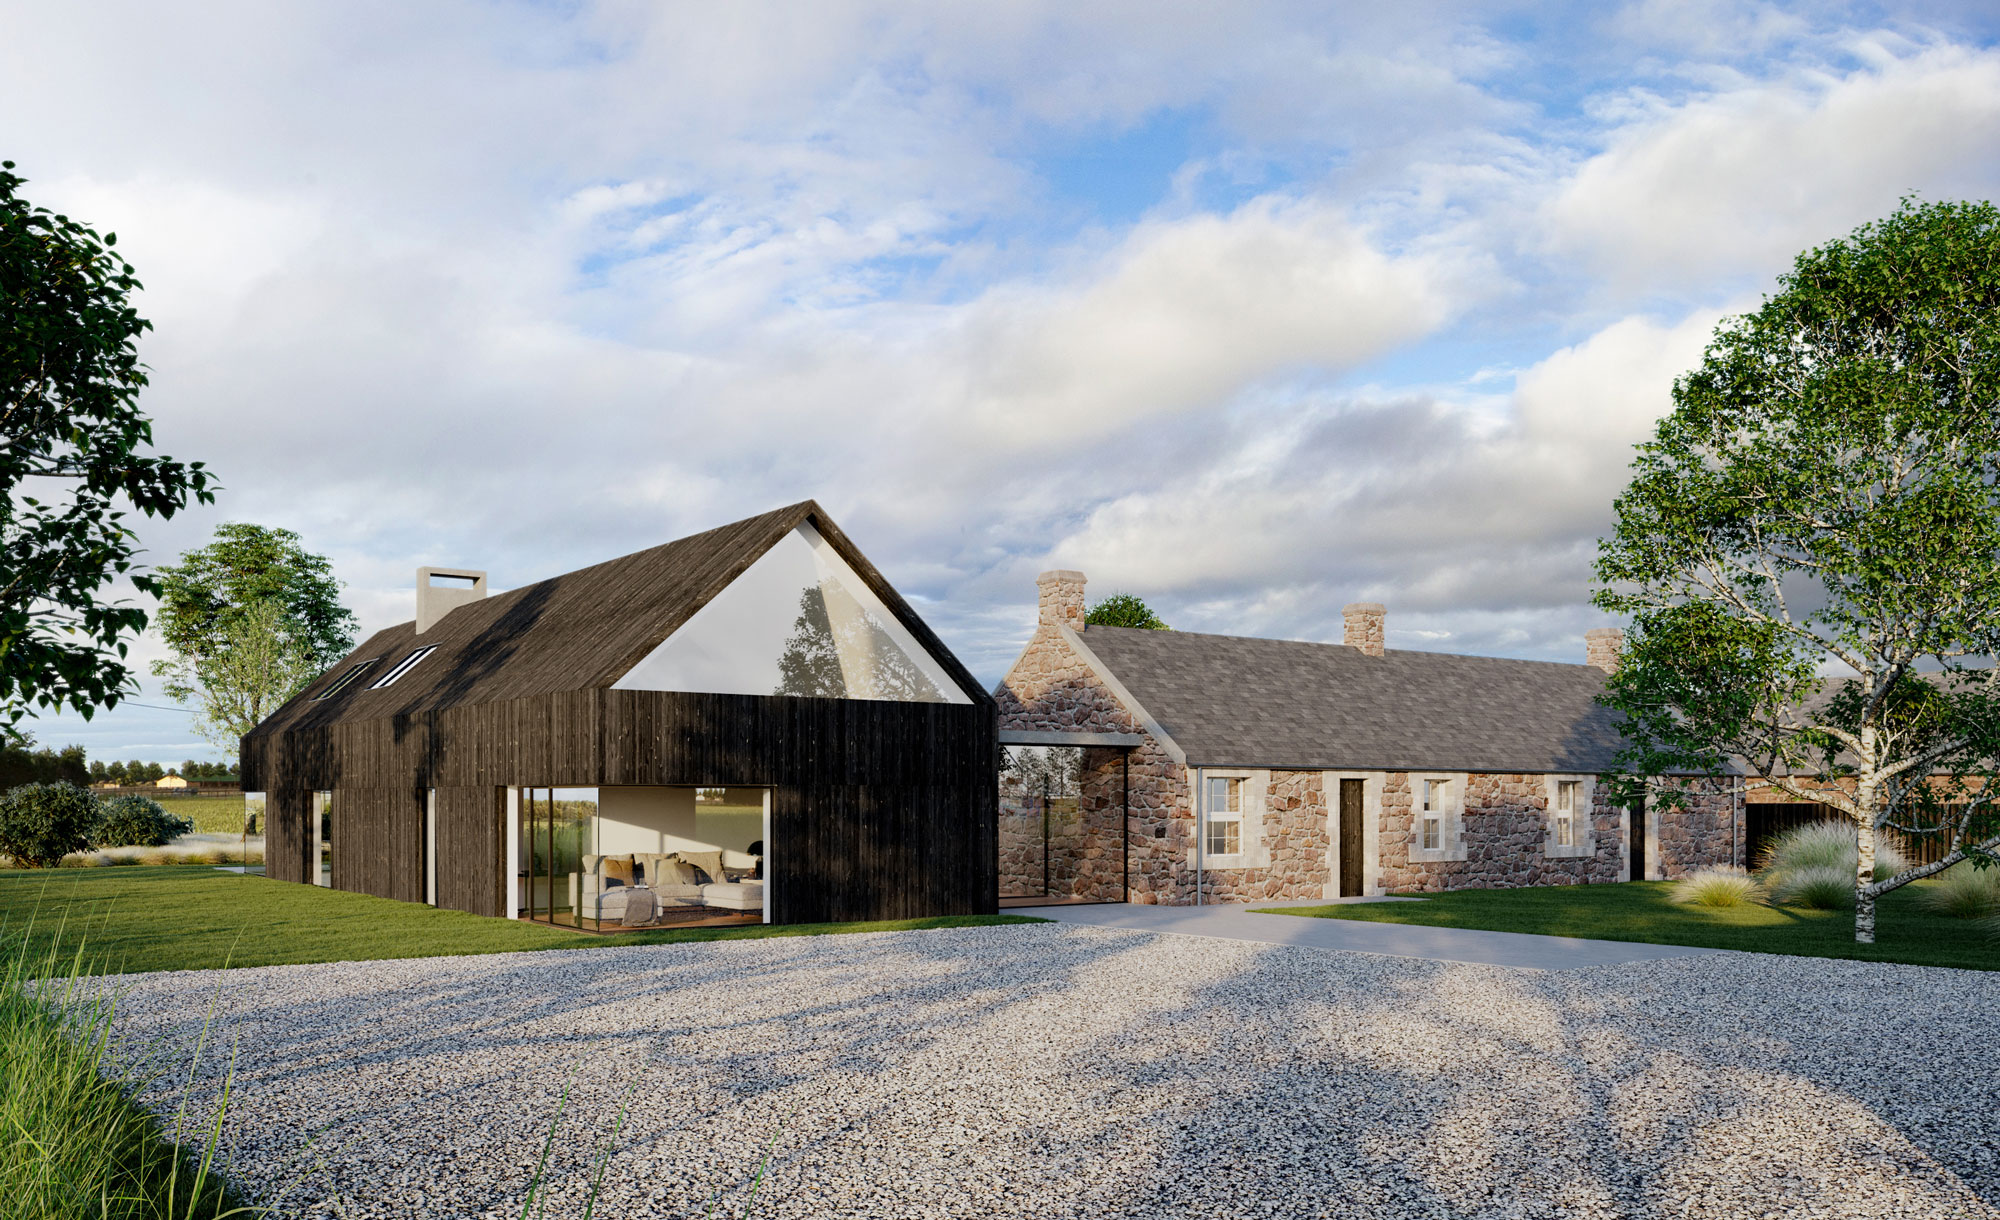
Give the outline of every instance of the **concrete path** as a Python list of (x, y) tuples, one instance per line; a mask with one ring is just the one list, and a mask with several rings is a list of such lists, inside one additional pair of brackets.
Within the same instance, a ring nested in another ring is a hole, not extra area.
[[(1394, 956), (1544, 970), (1558, 970), (1728, 952), (1724, 950), (1513, 933), (1254, 913), (1250, 906), (1232, 904), (1197, 907), (1109, 904), (1023, 908), (1015, 912), (1072, 924), (1284, 945), (1336, 949)], [(1324, 900), (1300, 903), (1259, 903), (1260, 907), (1328, 905)]]

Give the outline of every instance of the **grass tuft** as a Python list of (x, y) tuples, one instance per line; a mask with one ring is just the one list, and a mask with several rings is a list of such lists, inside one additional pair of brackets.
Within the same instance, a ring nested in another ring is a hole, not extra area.
[[(130, 1098), (157, 1080), (111, 1055), (115, 998), (87, 978), (91, 969), (81, 949), (65, 952), (60, 931), (35, 948), (29, 934), (0, 931), (0, 1130), (0, 1204), (9, 1220), (52, 1220), (84, 1216), (105, 1220), (213, 1220), (255, 1213), (236, 1196), (216, 1168), (215, 1155), (221, 1128), (221, 1109), (193, 1147), (165, 1138), (151, 1115)], [(178, 1132), (200, 1136), (187, 1125), (186, 1090)]]
[(1852, 909), (1855, 903), (1855, 872), (1851, 861), (1847, 867), (1821, 865), (1777, 871), (1769, 875), (1769, 889), (1775, 901), (1787, 905), (1827, 911)]
[(1735, 907), (1759, 903), (1766, 899), (1766, 890), (1759, 880), (1739, 870), (1717, 868), (1702, 870), (1673, 884), (1672, 900), (1681, 905), (1718, 908)]
[[(1759, 872), (1766, 874), (1768, 882), (1778, 875), (1818, 868), (1844, 870), (1851, 886), (1856, 872), (1858, 852), (1856, 827), (1850, 822), (1827, 820), (1794, 827), (1775, 836), (1760, 853)], [(1877, 837), (1875, 877), (1877, 881), (1892, 876), (1908, 867), (1908, 861), (1893, 844)]]
[(1922, 903), (1928, 911), (1951, 918), (1970, 919), (2000, 915), (2000, 867), (1976, 868), (1969, 862), (1961, 862), (1939, 874), (1922, 895)]

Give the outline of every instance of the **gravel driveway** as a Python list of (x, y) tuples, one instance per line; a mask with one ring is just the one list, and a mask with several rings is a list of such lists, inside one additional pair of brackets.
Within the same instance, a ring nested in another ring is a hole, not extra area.
[(736, 1216), (767, 1148), (770, 1169), (748, 1214), (760, 1217), (1074, 1216), (1605, 1217), (2000, 1217), (2000, 1083), (1992, 1069), (2000, 975), (1751, 955), (1695, 957), (1554, 973), (1084, 928), (1040, 925), (129, 976), (122, 1029), (159, 1049), (193, 1037), (220, 987), (216, 1033), (238, 1047), (229, 1128), (238, 1176), (270, 1196), (288, 1183), (287, 1214), (400, 1217), (516, 1217), (564, 1086), (569, 1096), (551, 1155), (549, 1217), (580, 1216), (590, 1166), (629, 1094), (631, 1111), (606, 1167), (597, 1217), (674, 1216)]

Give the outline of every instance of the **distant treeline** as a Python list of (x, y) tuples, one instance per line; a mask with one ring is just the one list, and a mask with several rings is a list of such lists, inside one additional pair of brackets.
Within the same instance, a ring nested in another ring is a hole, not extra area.
[(87, 760), (85, 748), (79, 744), (61, 748), (37, 747), (31, 743), (0, 745), (0, 791), (24, 784), (66, 782), (82, 785), (93, 783), (142, 784), (154, 782), (171, 773), (190, 780), (231, 781), (237, 779), (235, 769), (223, 763), (187, 760), (177, 769), (163, 768), (160, 764), (138, 761), (108, 763)]

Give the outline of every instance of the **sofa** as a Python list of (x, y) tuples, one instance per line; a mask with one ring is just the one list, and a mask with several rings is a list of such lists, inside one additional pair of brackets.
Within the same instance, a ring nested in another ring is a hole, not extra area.
[(570, 904), (583, 918), (614, 921), (623, 919), (626, 893), (631, 888), (642, 884), (653, 892), (663, 912), (677, 908), (708, 908), (741, 912), (761, 912), (763, 905), (762, 856), (733, 851), (629, 853), (582, 856), (582, 871), (570, 874)]

